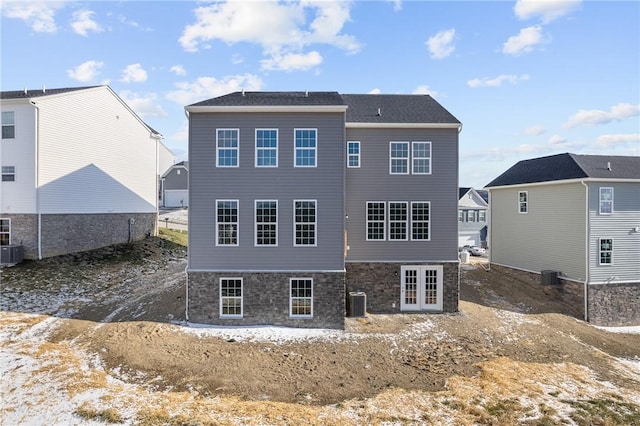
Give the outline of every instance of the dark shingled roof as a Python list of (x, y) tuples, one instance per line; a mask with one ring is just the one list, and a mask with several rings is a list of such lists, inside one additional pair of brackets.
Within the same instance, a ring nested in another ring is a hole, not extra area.
[(461, 199), (467, 192), (471, 190), (471, 188), (469, 187), (460, 187), (459, 190), (459, 199)]
[(429, 95), (393, 95), (377, 94), (373, 95), (367, 94), (346, 94), (342, 96), (348, 106), (346, 121), (350, 123), (424, 123), (447, 124), (461, 124), (457, 119)]
[(488, 203), (489, 201), (489, 194), (487, 190), (476, 190), (477, 193), (482, 197), (484, 201)]
[(27, 99), (36, 97), (53, 95), (63, 93), (93, 88), (98, 86), (86, 86), (84, 87), (75, 87), (61, 88), (45, 89), (43, 92), (43, 89), (27, 90), (25, 94), (25, 90), (11, 91), (4, 91), (0, 92), (0, 99)]
[(640, 157), (620, 156), (578, 155), (567, 153), (520, 161), (484, 187), (492, 187), (575, 179), (589, 178), (604, 179), (640, 179)]
[(235, 92), (228, 94), (203, 101), (188, 106), (321, 106), (344, 105), (344, 101), (337, 92)]

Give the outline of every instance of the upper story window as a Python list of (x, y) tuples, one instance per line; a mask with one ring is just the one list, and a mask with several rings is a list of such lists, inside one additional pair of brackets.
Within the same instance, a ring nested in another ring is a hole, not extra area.
[(294, 223), (295, 233), (294, 246), (316, 246), (316, 200), (294, 200)]
[(385, 235), (386, 227), (385, 229), (386, 217), (385, 213), (386, 207), (385, 202), (367, 202), (367, 219), (366, 223), (367, 229), (366, 241), (378, 241), (385, 240)]
[(409, 142), (390, 142), (390, 174), (409, 174)]
[(425, 241), (430, 239), (430, 203), (425, 201), (418, 202), (411, 202), (411, 239), (415, 241)]
[(4, 182), (14, 182), (15, 180), (15, 166), (2, 166), (1, 169), (1, 175), (2, 173), (1, 181)]
[(256, 167), (278, 167), (278, 129), (256, 129), (256, 136), (255, 141), (256, 145), (255, 162)]
[(519, 213), (525, 214), (528, 213), (528, 192), (526, 191), (522, 191), (518, 192), (518, 197)]
[(466, 214), (465, 216), (466, 211), (461, 209), (459, 209), (458, 212), (458, 221), (460, 222), (464, 222)]
[(15, 111), (3, 111), (1, 115), (2, 135), (2, 139), (11, 139), (15, 138)]
[(316, 167), (317, 163), (317, 129), (295, 129), (295, 167)]
[(412, 174), (431, 174), (431, 142), (412, 142)]
[(479, 212), (479, 216), (478, 221), (481, 222), (486, 222), (486, 210), (480, 210)]
[(408, 202), (389, 202), (389, 240), (408, 240), (408, 236), (407, 232), (408, 228)]
[(5, 218), (0, 218), (0, 246), (9, 245), (11, 244), (11, 219)]
[(239, 129), (217, 129), (216, 138), (217, 167), (238, 167), (239, 147)]
[(216, 244), (219, 246), (238, 246), (238, 200), (217, 200), (217, 216), (216, 239)]
[(607, 265), (612, 264), (613, 240), (608, 238), (599, 239), (599, 265)]
[(613, 205), (614, 189), (611, 187), (599, 187), (599, 214), (613, 214)]
[(347, 168), (360, 168), (360, 141), (348, 141), (347, 144)]
[(278, 235), (277, 204), (277, 200), (255, 200), (255, 246), (277, 246)]

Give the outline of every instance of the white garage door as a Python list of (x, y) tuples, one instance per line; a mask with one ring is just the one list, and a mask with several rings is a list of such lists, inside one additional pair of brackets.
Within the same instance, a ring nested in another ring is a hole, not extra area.
[(188, 207), (188, 190), (166, 190), (165, 194), (164, 207)]
[(480, 237), (479, 233), (475, 233), (477, 234), (465, 235), (460, 235), (459, 238), (459, 244), (458, 242), (459, 247), (461, 247), (467, 245), (471, 245), (471, 246), (475, 245), (480, 246)]

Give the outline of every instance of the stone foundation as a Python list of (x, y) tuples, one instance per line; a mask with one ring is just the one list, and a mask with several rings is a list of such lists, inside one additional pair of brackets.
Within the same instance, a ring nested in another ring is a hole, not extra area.
[[(154, 232), (157, 218), (156, 213), (120, 213), (116, 214), (41, 214), (42, 248), (42, 258), (71, 253), (91, 250), (111, 245), (124, 243), (143, 239)], [(38, 259), (38, 215), (8, 215), (2, 214), (2, 218), (11, 218), (12, 243), (24, 245), (24, 259)], [(129, 227), (129, 219), (134, 219)]]
[(347, 297), (350, 292), (362, 292), (366, 294), (367, 312), (374, 313), (401, 313), (400, 307), (401, 293), (401, 266), (417, 265), (422, 266), (430, 266), (439, 265), (443, 267), (443, 312), (458, 312), (459, 288), (458, 282), (459, 276), (458, 263), (362, 263), (346, 263), (346, 269)]
[(640, 325), (640, 282), (632, 283), (618, 284), (614, 283), (599, 285), (589, 285), (587, 290), (588, 292), (588, 318), (590, 323), (602, 326), (636, 326)]
[[(272, 325), (305, 328), (326, 328), (343, 329), (345, 313), (345, 274), (340, 272), (330, 273), (276, 273), (264, 272), (258, 273), (236, 272), (192, 272), (188, 273), (188, 313), (189, 321), (195, 323), (242, 326), (253, 325)], [(290, 310), (290, 278), (313, 278), (313, 318), (291, 318), (289, 314)], [(220, 278), (242, 278), (243, 318), (220, 318)]]

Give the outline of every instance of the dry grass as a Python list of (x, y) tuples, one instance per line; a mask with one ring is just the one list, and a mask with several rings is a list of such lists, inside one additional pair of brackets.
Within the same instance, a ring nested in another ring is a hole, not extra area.
[(188, 232), (184, 231), (167, 228), (159, 228), (159, 237), (180, 245), (185, 247), (188, 246)]

